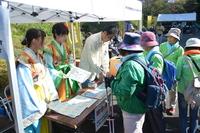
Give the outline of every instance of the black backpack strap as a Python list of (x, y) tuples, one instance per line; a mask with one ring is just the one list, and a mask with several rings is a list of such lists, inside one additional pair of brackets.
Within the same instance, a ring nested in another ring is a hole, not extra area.
[[(145, 62), (137, 57), (131, 57), (133, 58), (128, 59), (136, 62), (143, 67), (145, 74), (145, 78), (146, 80), (146, 75), (149, 71), (147, 66)], [(136, 92), (136, 97), (145, 104), (145, 102), (146, 98), (145, 98), (147, 91), (147, 87), (144, 88), (146, 89), (142, 89), (144, 90), (138, 92), (137, 94)], [(147, 85), (146, 81), (147, 83), (147, 80), (143, 81), (145, 82), (145, 86)]]
[(194, 65), (198, 71), (199, 73), (200, 71), (200, 69), (197, 64), (194, 60), (189, 54), (188, 56), (191, 60)]
[(132, 58), (131, 60), (135, 61), (136, 62), (142, 66), (146, 71), (149, 71), (147, 66), (145, 62), (138, 58)]
[(137, 57), (133, 57), (128, 60), (130, 60), (134, 61), (141, 65), (146, 71), (150, 71), (148, 69), (147, 63)]
[(154, 79), (155, 77), (149, 69), (146, 63), (142, 60), (138, 58), (132, 58), (130, 59), (136, 62), (142, 66), (146, 72), (150, 74)]

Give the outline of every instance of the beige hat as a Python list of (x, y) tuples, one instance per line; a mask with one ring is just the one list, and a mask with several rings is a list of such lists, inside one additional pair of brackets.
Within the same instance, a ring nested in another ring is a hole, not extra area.
[(186, 41), (186, 45), (185, 48), (192, 47), (200, 47), (200, 39), (196, 38), (191, 38)]
[(166, 35), (167, 36), (171, 36), (179, 40), (180, 40), (180, 38), (181, 30), (178, 28), (171, 28)]

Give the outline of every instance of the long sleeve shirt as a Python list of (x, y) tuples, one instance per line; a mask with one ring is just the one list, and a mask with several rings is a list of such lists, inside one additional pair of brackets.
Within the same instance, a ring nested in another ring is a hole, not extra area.
[(144, 55), (141, 53), (137, 53), (139, 54), (135, 54), (129, 55), (123, 58), (123, 63), (119, 69), (117, 73), (116, 78), (112, 81), (111, 86), (113, 94), (116, 96), (118, 105), (119, 105), (121, 109), (127, 112), (135, 114), (142, 114), (146, 112), (146, 109), (144, 103), (138, 99), (136, 95), (137, 93), (142, 91), (144, 88), (145, 73), (144, 69), (141, 65), (136, 62), (131, 60), (130, 58), (135, 57), (139, 58), (145, 62)]
[(184, 51), (184, 49), (180, 46), (178, 42), (176, 44), (172, 45), (171, 45), (167, 42), (165, 42), (161, 44), (160, 47), (160, 51), (165, 59), (170, 60), (168, 61), (172, 61), (176, 66), (178, 58), (183, 55)]
[[(95, 76), (103, 71), (105, 73), (109, 71), (109, 61), (108, 44), (106, 44), (110, 42), (103, 43), (101, 39), (101, 32), (94, 34), (87, 38), (83, 49), (81, 54), (80, 63), (80, 68), (81, 68), (88, 71), (92, 73), (91, 77), (89, 78), (92, 80), (94, 80)], [(102, 70), (100, 69), (101, 67), (102, 69)]]
[(155, 53), (160, 53), (161, 54), (159, 50), (159, 47), (157, 46), (153, 48), (149, 51), (145, 51), (144, 55), (145, 53), (146, 57), (145, 55), (146, 62), (147, 60), (149, 62), (151, 67), (155, 68), (160, 72), (158, 73), (162, 74), (164, 66), (164, 64), (163, 57), (160, 55)]

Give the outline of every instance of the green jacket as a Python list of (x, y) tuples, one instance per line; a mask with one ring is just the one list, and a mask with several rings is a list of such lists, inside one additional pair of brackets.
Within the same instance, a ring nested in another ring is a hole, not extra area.
[[(192, 72), (187, 61), (186, 60), (186, 56), (184, 55), (180, 57), (179, 56), (177, 63), (176, 68), (177, 66), (177, 75), (178, 87), (177, 85), (178, 92), (182, 93), (183, 94), (188, 85), (192, 82), (193, 76)], [(194, 54), (190, 56), (195, 60), (195, 61), (199, 67), (200, 69), (200, 54)], [(196, 74), (197, 72), (197, 71), (195, 67), (193, 65), (195, 72)]]
[[(145, 76), (144, 70), (142, 66), (136, 62), (129, 59), (125, 60), (122, 65), (119, 69), (117, 73), (116, 78), (112, 81), (111, 86), (113, 94), (116, 96), (118, 105), (119, 105), (121, 109), (129, 113), (138, 114), (143, 114), (146, 112), (146, 108), (143, 102), (139, 100), (136, 96), (137, 93), (142, 91), (144, 88), (144, 80)], [(134, 57), (137, 57), (136, 56), (144, 60), (144, 58), (143, 54), (139, 53), (141, 54), (133, 54)]]
[(175, 44), (171, 46), (168, 42), (163, 42), (165, 43), (160, 44), (160, 51), (165, 59), (170, 60), (168, 61), (172, 61), (176, 66), (178, 58), (183, 55), (184, 51), (184, 48), (183, 50), (182, 46), (179, 45), (179, 42), (178, 42)]
[(153, 48), (149, 51), (145, 51), (144, 54), (146, 59), (150, 64), (151, 67), (156, 68), (159, 72), (161, 75), (163, 70), (164, 65), (163, 58), (162, 56), (158, 54), (153, 54), (156, 53), (160, 53), (161, 54), (159, 50), (159, 47), (155, 47)]

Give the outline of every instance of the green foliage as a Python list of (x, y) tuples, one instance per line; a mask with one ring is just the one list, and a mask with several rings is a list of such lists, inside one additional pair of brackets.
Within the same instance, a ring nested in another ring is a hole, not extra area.
[[(146, 11), (147, 15), (151, 15), (156, 16), (161, 13), (178, 13), (185, 12), (185, 9), (183, 7), (184, 2), (179, 1), (174, 4), (175, 3), (169, 3), (165, 1), (161, 0), (146, 0), (145, 6), (146, 5), (145, 7), (144, 5), (144, 11)], [(148, 9), (145, 9), (146, 8)]]
[(176, 0), (176, 2), (174, 3), (170, 3), (166, 2), (169, 0), (144, 0), (143, 5), (143, 17), (144, 23), (146, 26), (147, 17), (148, 15), (157, 16), (159, 15), (157, 14), (172, 13), (180, 13), (193, 12), (197, 12), (197, 21), (200, 20), (200, 19), (198, 19), (200, 15), (199, 16), (200, 10), (200, 0)]
[[(51, 33), (51, 28), (53, 24), (54, 23), (38, 23), (36, 24), (13, 24), (11, 25), (12, 35), (14, 50), (15, 56), (16, 56), (22, 51), (23, 47), (21, 44), (22, 39), (23, 39), (26, 32), (29, 28), (38, 28), (44, 30), (46, 32), (47, 36), (46, 40), (49, 40), (50, 42), (50, 38), (52, 34)], [(2, 93), (3, 89), (8, 83), (8, 77), (6, 64), (5, 60), (0, 60), (0, 94)]]
[(12, 33), (12, 37), (13, 41), (14, 49), (15, 56), (17, 56), (23, 48), (22, 44), (21, 46), (21, 41), (22, 41), (25, 35), (26, 31), (30, 28), (36, 28), (41, 29), (45, 31), (47, 35), (47, 39), (46, 40), (52, 35), (51, 30), (51, 26), (52, 28), (53, 23), (35, 23), (31, 24), (12, 24), (11, 27)]
[(88, 23), (82, 23), (81, 26), (81, 31), (87, 33), (88, 32), (95, 33), (100, 31), (106, 26), (116, 24), (117, 26), (117, 23), (115, 22), (100, 22), (102, 23), (98, 22), (92, 22)]
[(20, 35), (18, 36), (24, 35), (26, 31), (30, 28), (38, 28), (44, 30), (48, 36), (51, 36), (51, 28), (53, 24), (54, 23), (36, 23), (32, 24), (12, 24), (12, 31), (13, 35)]
[(5, 60), (1, 60), (0, 58), (0, 97), (3, 93), (3, 89), (7, 86), (5, 85), (8, 85), (9, 81), (8, 83), (7, 69), (6, 62)]
[[(200, 2), (199, 4), (198, 0), (195, 2), (195, 0), (187, 0), (184, 5), (183, 5), (185, 10), (189, 12), (195, 12), (200, 13)], [(192, 8), (191, 9), (191, 7), (192, 7)]]

